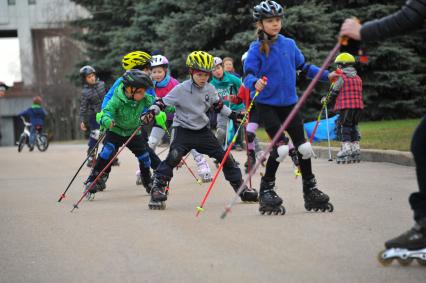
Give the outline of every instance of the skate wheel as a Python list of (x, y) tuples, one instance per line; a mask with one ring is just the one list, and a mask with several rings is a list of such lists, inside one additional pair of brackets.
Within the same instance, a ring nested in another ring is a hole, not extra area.
[(305, 204), (305, 208), (307, 211), (311, 211), (312, 209), (309, 205)]
[(316, 212), (320, 211), (319, 210), (319, 208), (316, 208), (316, 207), (312, 209)]
[(405, 259), (401, 258), (397, 258), (398, 263), (402, 266), (407, 266), (411, 264), (413, 260), (413, 258), (407, 258)]
[(286, 212), (285, 208), (283, 207), (285, 206), (281, 206), (280, 209), (281, 216), (282, 214), (283, 216)]
[(416, 260), (418, 264), (423, 265), (421, 266), (426, 266), (426, 259), (422, 259), (418, 258)]
[(271, 215), (273, 211), (272, 210), (268, 210), (267, 213), (269, 215)]
[(382, 251), (378, 254), (378, 260), (382, 266), (388, 266), (392, 263), (393, 259), (391, 258), (384, 258), (384, 255), (386, 251), (384, 250)]
[(320, 209), (322, 213), (323, 212), (326, 212), (328, 210), (326, 209), (328, 208), (324, 207)]
[(259, 209), (259, 211), (263, 216), (265, 213), (266, 212), (262, 209)]
[(330, 212), (330, 213), (334, 211), (334, 207), (330, 202), (329, 204), (328, 202), (327, 207), (328, 212)]

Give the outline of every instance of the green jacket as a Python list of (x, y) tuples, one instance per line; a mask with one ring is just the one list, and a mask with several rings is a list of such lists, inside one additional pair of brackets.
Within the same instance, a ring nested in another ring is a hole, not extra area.
[(231, 104), (229, 101), (227, 96), (232, 95), (233, 95), (237, 96), (238, 94), (239, 89), (242, 83), (240, 79), (234, 75), (231, 74), (225, 71), (222, 80), (218, 80), (217, 78), (213, 77), (210, 83), (215, 87), (218, 92), (219, 96), (223, 99), (225, 105), (231, 108), (231, 110), (236, 111), (244, 110), (245, 108), (244, 104), (243, 103), (239, 104)]
[[(129, 100), (125, 95), (122, 81), (116, 88), (111, 99), (100, 115), (97, 115), (98, 123), (113, 132), (123, 137), (131, 136), (134, 131), (141, 125), (140, 116), (146, 110), (153, 104), (155, 98), (153, 96), (145, 94), (145, 97), (140, 101)], [(109, 129), (111, 122), (115, 122), (113, 128)]]

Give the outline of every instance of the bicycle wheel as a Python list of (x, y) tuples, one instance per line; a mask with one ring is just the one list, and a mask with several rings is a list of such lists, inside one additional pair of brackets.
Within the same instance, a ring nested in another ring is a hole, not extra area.
[(21, 152), (26, 143), (26, 137), (25, 135), (21, 135), (19, 139), (18, 146), (18, 152)]
[(47, 135), (43, 134), (39, 135), (37, 135), (36, 140), (36, 145), (39, 151), (43, 152), (46, 151), (49, 145), (49, 144), (48, 140)]

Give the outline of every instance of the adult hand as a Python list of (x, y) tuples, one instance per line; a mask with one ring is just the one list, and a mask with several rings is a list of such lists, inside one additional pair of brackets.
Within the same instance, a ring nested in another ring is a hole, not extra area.
[(340, 34), (340, 36), (346, 36), (355, 40), (361, 40), (361, 36), (360, 31), (362, 26), (358, 20), (356, 19), (351, 18), (345, 20), (341, 27)]

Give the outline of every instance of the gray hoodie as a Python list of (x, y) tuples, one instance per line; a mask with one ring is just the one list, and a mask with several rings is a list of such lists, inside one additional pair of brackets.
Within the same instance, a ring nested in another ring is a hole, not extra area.
[[(199, 87), (194, 84), (192, 80), (187, 80), (175, 86), (166, 96), (162, 98), (163, 102), (168, 106), (174, 106), (176, 110), (174, 115), (173, 126), (176, 127), (178, 126), (184, 128), (192, 130), (198, 130), (206, 127), (209, 123), (209, 119), (206, 113), (213, 105), (215, 103), (220, 99), (214, 86), (208, 83), (203, 87)], [(226, 116), (230, 115), (232, 111), (224, 105), (220, 113)]]
[[(334, 95), (337, 95), (342, 87), (344, 82), (342, 77), (339, 77), (337, 81), (333, 84), (332, 89)], [(355, 68), (351, 66), (341, 69), (346, 76), (351, 78), (356, 76), (357, 74), (357, 72)]]

